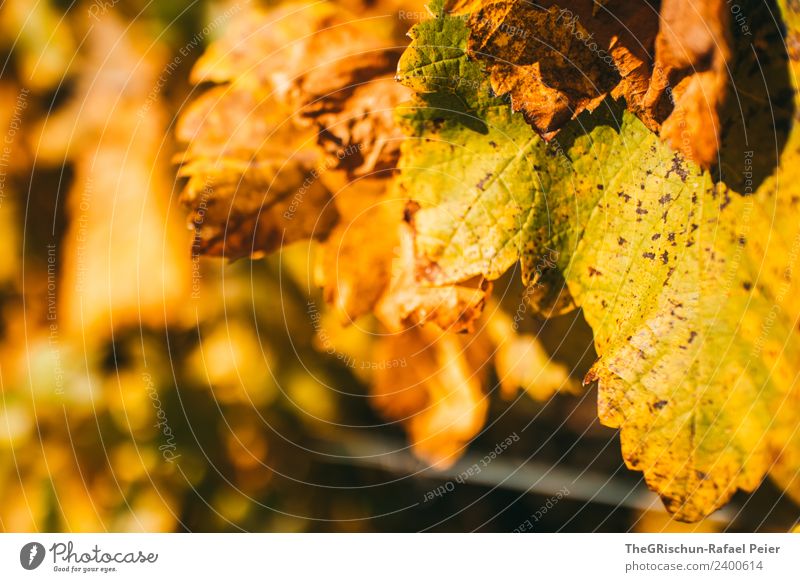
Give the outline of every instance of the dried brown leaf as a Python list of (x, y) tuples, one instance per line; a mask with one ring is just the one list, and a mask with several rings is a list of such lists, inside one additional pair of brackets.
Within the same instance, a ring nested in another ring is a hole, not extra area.
[(211, 79), (231, 82), (211, 88), (201, 95), (184, 111), (178, 123), (177, 138), (186, 144), (179, 175), (189, 179), (180, 199), (191, 208), (190, 223), (196, 233), (194, 251), (199, 254), (236, 258), (259, 255), (276, 250), (284, 244), (311, 238), (326, 238), (337, 218), (336, 210), (321, 177), (325, 169), (311, 132), (302, 130), (293, 122), (291, 110), (271, 96), (269, 84), (252, 76), (249, 64), (250, 52), (239, 53), (232, 48), (221, 58), (214, 58), (218, 51), (226, 48), (230, 36), (224, 36), (197, 64), (194, 79)]
[(302, 40), (305, 59), (298, 61), (287, 61), (286, 65), (273, 73), (287, 80), (287, 91), (301, 123), (305, 122), (315, 128), (319, 142), (339, 167), (356, 176), (395, 167), (399, 154), (399, 141), (403, 137), (393, 120), (393, 108), (410, 97), (410, 92), (393, 80), (399, 58), (406, 44), (385, 21), (372, 19), (356, 19), (340, 13), (336, 18), (322, 17), (317, 32)]
[[(191, 223), (197, 231), (197, 250), (202, 253), (232, 257), (251, 256), (275, 250), (286, 243), (309, 238), (324, 240), (337, 222), (337, 208), (325, 183), (337, 181), (332, 170), (342, 169), (352, 176), (392, 169), (397, 161), (400, 135), (392, 117), (394, 107), (407, 97), (406, 89), (391, 80), (402, 48), (392, 19), (360, 19), (329, 2), (286, 4), (269, 11), (250, 10), (232, 24), (226, 35), (211, 46), (193, 68), (192, 81), (224, 83), (202, 94), (182, 116), (177, 135), (188, 144), (181, 173), (190, 179), (182, 198), (192, 209)], [(365, 311), (381, 286), (377, 283), (372, 291), (357, 301), (348, 291), (340, 295), (339, 307), (346, 318)], [(349, 227), (346, 219), (337, 226), (337, 242)], [(326, 262), (339, 262), (328, 251)], [(328, 296), (332, 298), (331, 284), (328, 276)]]
[(521, 0), (457, 0), (450, 5), (455, 13), (468, 15), (471, 32), (468, 49), (470, 56), (483, 62), (489, 71), (492, 87), (498, 95), (509, 95), (514, 111), (522, 111), (526, 119), (542, 137), (549, 140), (568, 121), (584, 111), (592, 111), (609, 95), (626, 100), (628, 106), (651, 130), (660, 132), (663, 138), (689, 158), (709, 168), (716, 160), (719, 129), (718, 111), (725, 96), (727, 83), (726, 61), (730, 56), (727, 7), (723, 1), (675, 0), (663, 2), (659, 13), (650, 3), (613, 0), (599, 4), (591, 0), (560, 0), (532, 3)]
[(673, 112), (661, 127), (661, 137), (687, 158), (707, 167), (716, 163), (719, 146), (720, 123), (719, 112), (726, 94), (728, 83), (727, 63), (731, 56), (728, 5), (721, 0), (666, 0), (661, 4), (660, 28), (655, 47), (654, 92), (660, 91), (664, 82), (672, 86)]
[(193, 82), (243, 80), (247, 85), (270, 88), (275, 99), (292, 111), (294, 123), (314, 128), (319, 143), (327, 153), (334, 166), (342, 168), (354, 175), (362, 175), (373, 171), (394, 168), (398, 155), (398, 141), (401, 136), (392, 119), (393, 108), (409, 97), (408, 90), (393, 81), (398, 59), (407, 42), (397, 29), (395, 18), (388, 16), (364, 18), (329, 2), (311, 4), (295, 3), (284, 5), (269, 12), (252, 11), (232, 28), (228, 35), (210, 48), (197, 64), (193, 73)]
[[(325, 98), (308, 95), (306, 99), (314, 97), (302, 110), (302, 118), (311, 122), (318, 133), (318, 142), (338, 168), (346, 170), (350, 175), (359, 176), (394, 169), (399, 157), (399, 145), (403, 135), (394, 120), (394, 108), (410, 98), (410, 92), (391, 77), (378, 78), (360, 85), (349, 84), (328, 94)], [(392, 74), (397, 62), (393, 61)]]
[[(638, 109), (649, 84), (649, 63), (648, 50), (652, 47), (658, 28), (657, 16), (648, 4), (641, 2), (610, 2), (600, 11), (592, 0), (532, 3), (521, 0), (500, 0), (496, 1), (468, 0), (453, 4), (453, 11), (469, 15), (468, 23), (472, 31), (468, 48), (470, 56), (486, 62), (493, 88), (498, 95), (509, 94), (514, 110), (523, 112), (528, 122), (544, 137), (550, 137), (565, 123), (585, 110), (593, 111), (611, 91), (627, 96), (630, 106)], [(641, 110), (644, 117), (652, 118), (652, 111)]]

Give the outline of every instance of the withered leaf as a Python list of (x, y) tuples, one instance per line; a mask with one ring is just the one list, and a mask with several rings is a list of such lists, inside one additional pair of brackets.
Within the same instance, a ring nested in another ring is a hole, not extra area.
[(398, 156), (398, 141), (401, 136), (392, 120), (393, 107), (408, 98), (407, 90), (392, 81), (399, 56), (407, 43), (397, 28), (393, 15), (363, 19), (332, 2), (286, 4), (267, 12), (253, 10), (233, 26), (229, 34), (210, 48), (197, 64), (193, 74), (193, 82), (222, 81), (240, 77), (245, 84), (257, 87), (270, 87), (274, 97), (291, 111), (293, 123), (314, 129), (319, 143), (328, 154), (333, 166), (343, 168), (355, 176), (394, 167)]
[(323, 96), (306, 95), (306, 99), (314, 98), (302, 107), (300, 119), (309, 121), (318, 133), (318, 141), (338, 168), (346, 170), (352, 176), (368, 175), (394, 169), (399, 156), (399, 145), (403, 135), (394, 120), (394, 107), (410, 98), (410, 92), (394, 80), (393, 75), (397, 60), (392, 60), (392, 76), (377, 78), (360, 85), (348, 84)]
[(336, 19), (324, 19), (316, 33), (303, 40), (304, 54), (315, 56), (312, 63), (305, 61), (290, 64), (275, 73), (289, 80), (288, 93), (300, 123), (307, 123), (316, 129), (319, 143), (337, 163), (337, 167), (345, 169), (352, 175), (362, 175), (393, 168), (399, 155), (399, 145), (402, 135), (393, 120), (393, 108), (410, 97), (409, 90), (393, 81), (398, 60), (407, 42), (396, 36), (393, 28), (380, 21), (376, 23), (348, 18), (346, 14), (339, 14)]
[(304, 136), (288, 123), (269, 120), (275, 108), (269, 101), (256, 102), (252, 92), (224, 86), (211, 90), (191, 105), (180, 121), (177, 132), (179, 139), (188, 143), (179, 175), (189, 178), (180, 199), (192, 209), (190, 223), (195, 230), (195, 253), (234, 259), (274, 251), (284, 244), (313, 237), (326, 237), (337, 216), (328, 191), (315, 168), (320, 158), (302, 141)]
[(531, 3), (523, 0), (463, 0), (452, 5), (453, 12), (467, 15), (471, 32), (468, 47), (469, 55), (486, 63), (494, 92), (500, 95), (509, 94), (514, 111), (520, 111), (541, 136), (550, 137), (566, 122), (586, 110), (594, 110), (611, 91), (626, 96), (632, 109), (640, 109), (648, 121), (657, 123), (652, 111), (643, 109), (640, 102), (648, 87), (652, 46), (658, 30), (658, 18), (652, 7), (645, 2), (610, 2), (600, 11), (592, 0), (569, 0), (558, 2)]
[(729, 81), (728, 64), (730, 57), (729, 6), (722, 0), (665, 0), (661, 6), (661, 24), (655, 47), (655, 65), (649, 98), (671, 86), (671, 99), (674, 103), (674, 112), (662, 123), (661, 134), (663, 139), (687, 158), (707, 168), (717, 163), (720, 129), (719, 111), (725, 98)]
[(664, 139), (691, 159), (708, 168), (716, 161), (719, 129), (718, 114), (727, 86), (726, 62), (729, 57), (728, 10), (723, 1), (672, 0), (663, 2), (660, 7), (644, 1), (609, 0), (600, 6), (592, 0), (554, 0), (535, 4), (522, 0), (454, 0), (449, 7), (454, 13), (466, 15), (471, 31), (468, 47), (470, 56), (483, 62), (489, 71), (492, 87), (498, 95), (509, 95), (514, 111), (522, 111), (526, 119), (543, 138), (551, 139), (565, 123), (582, 112), (595, 110), (607, 95), (625, 99), (627, 105), (652, 131), (660, 131)]
[[(395, 168), (401, 134), (393, 120), (393, 107), (407, 97), (407, 90), (391, 80), (402, 48), (393, 19), (358, 19), (331, 2), (286, 4), (269, 11), (249, 10), (197, 61), (192, 76), (193, 81), (223, 83), (200, 96), (183, 115), (177, 132), (180, 139), (188, 143), (181, 174), (190, 178), (182, 198), (192, 209), (191, 223), (197, 231), (196, 251), (235, 258), (275, 251), (280, 245), (308, 238), (325, 239), (338, 218), (327, 183), (333, 170), (346, 170), (349, 175), (358, 176)], [(348, 227), (341, 222), (338, 233)]]
[[(185, 153), (178, 159), (183, 163), (178, 174), (189, 179), (180, 199), (191, 208), (190, 224), (195, 230), (194, 253), (234, 258), (258, 255), (278, 249), (281, 245), (305, 239), (326, 237), (337, 218), (335, 206), (321, 176), (326, 168), (314, 143), (313, 133), (299, 129), (292, 119), (292, 110), (272, 97), (271, 86), (244, 68), (252, 53), (245, 53), (242, 64), (231, 56), (240, 54), (233, 50), (218, 62), (220, 70), (213, 69), (213, 57), (218, 49), (213, 44), (210, 50), (197, 64), (195, 79), (212, 79), (226, 83), (210, 89), (194, 100), (181, 116), (177, 129), (177, 138), (186, 144)], [(224, 48), (229, 41), (228, 36), (219, 41)]]

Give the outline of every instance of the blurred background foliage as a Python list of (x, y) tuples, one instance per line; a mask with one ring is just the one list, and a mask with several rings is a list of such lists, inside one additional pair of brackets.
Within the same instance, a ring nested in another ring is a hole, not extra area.
[[(421, 369), (425, 361), (383, 372), (358, 365), (369, 360), (375, 322), (369, 315), (347, 329), (326, 308), (308, 264), (316, 243), (300, 242), (264, 259), (229, 262), (192, 257), (184, 209), (175, 202), (182, 186), (172, 162), (179, 149), (173, 140), (176, 117), (194, 93), (188, 81), (192, 65), (240, 11), (235, 1), (158, 2), (141, 0), (43, 1), (4, 0), (0, 9), (0, 121), (4, 138), (0, 158), (0, 521), (3, 531), (510, 531), (521, 528), (536, 531), (787, 531), (798, 511), (768, 484), (702, 523), (689, 526), (673, 522), (639, 480), (621, 462), (615, 433), (597, 424), (594, 393), (576, 386), (594, 359), (590, 331), (578, 313), (541, 322), (525, 316), (520, 331), (540, 337), (543, 354), (572, 371), (571, 392), (537, 400), (520, 387), (535, 387), (519, 370), (516, 385), (501, 385), (494, 369), (487, 372), (488, 421), (458, 462), (444, 470), (432, 469), (411, 454), (404, 430), (376, 414), (368, 387)], [(518, 273), (509, 273), (495, 285), (498, 307), (513, 315), (522, 294)], [(366, 9), (410, 27), (396, 16), (399, 10), (422, 11), (422, 3), (375, 0)], [(518, 438), (485, 466), (480, 461), (513, 435)], [(342, 9), (363, 10), (358, 0), (347, 0)], [(309, 304), (319, 311), (319, 324), (309, 316)]]

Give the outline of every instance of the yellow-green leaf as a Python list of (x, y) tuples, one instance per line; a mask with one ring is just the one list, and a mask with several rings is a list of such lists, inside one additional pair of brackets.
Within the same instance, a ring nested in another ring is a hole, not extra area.
[[(732, 191), (670, 148), (621, 105), (607, 101), (592, 115), (582, 114), (547, 145), (502, 101), (491, 95), (482, 70), (464, 54), (469, 31), (463, 19), (440, 13), (436, 19), (419, 25), (412, 34), (414, 41), (401, 61), (400, 78), (417, 93), (413, 102), (399, 113), (410, 139), (402, 146), (402, 187), (420, 206), (411, 219), (417, 233), (417, 251), (434, 264), (436, 284), (450, 284), (483, 274), (493, 280), (521, 259), (525, 277), (537, 281), (547, 269), (547, 257), (554, 257), (571, 295), (593, 329), (599, 359), (587, 379), (599, 381), (601, 421), (620, 430), (624, 460), (640, 472), (679, 520), (696, 521), (726, 502), (737, 489), (753, 490), (768, 471), (792, 493), (800, 455), (797, 377), (800, 370), (800, 349), (797, 257), (800, 250), (798, 163), (800, 135), (794, 128), (775, 174), (751, 197)], [(792, 39), (794, 10), (784, 7)]]

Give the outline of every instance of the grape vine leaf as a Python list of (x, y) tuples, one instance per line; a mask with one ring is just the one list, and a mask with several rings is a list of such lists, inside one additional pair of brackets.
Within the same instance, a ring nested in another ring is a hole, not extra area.
[(223, 256), (230, 259), (259, 255), (279, 249), (282, 245), (310, 238), (325, 238), (337, 219), (336, 209), (331, 203), (331, 194), (323, 181), (312, 177), (322, 163), (312, 132), (299, 130), (291, 121), (291, 111), (273, 99), (267, 86), (254, 87), (239, 77), (209, 89), (194, 100), (181, 114), (176, 129), (178, 140), (186, 144), (186, 150), (181, 154), (179, 175), (188, 178), (180, 200), (191, 209), (189, 224), (195, 231), (194, 253), (212, 256)]
[[(586, 111), (547, 144), (494, 93), (479, 64), (467, 58), (469, 27), (465, 19), (447, 14), (439, 1), (432, 6), (437, 17), (412, 29), (412, 43), (400, 61), (399, 79), (415, 92), (414, 100), (397, 113), (410, 139), (402, 144), (401, 185), (415, 201), (415, 211), (409, 219), (416, 232), (417, 252), (431, 262), (434, 283), (450, 285), (480, 275), (495, 279), (520, 259), (525, 279), (537, 280), (543, 259), (554, 256), (570, 294), (592, 327), (599, 359), (586, 379), (599, 381), (599, 412), (602, 423), (620, 429), (623, 457), (630, 468), (640, 471), (678, 519), (695, 522), (725, 503), (737, 489), (752, 490), (767, 472), (797, 498), (800, 458), (798, 365), (800, 349), (797, 260), (800, 253), (798, 163), (800, 134), (794, 126), (775, 173), (750, 197), (733, 192), (659, 139), (634, 115), (608, 99), (591, 116)], [(781, 4), (791, 42), (797, 39), (798, 16), (790, 3)]]
[(385, 336), (379, 340), (375, 352), (375, 361), (388, 364), (376, 373), (371, 392), (373, 405), (388, 420), (401, 423), (405, 426), (415, 454), (433, 467), (447, 468), (463, 453), (466, 445), (483, 427), (489, 409), (489, 399), (483, 390), (491, 361), (492, 347), (487, 334), (461, 335), (445, 332), (436, 325), (414, 326), (402, 332)]
[(353, 177), (391, 172), (398, 158), (400, 134), (393, 120), (393, 106), (408, 97), (407, 90), (391, 80), (402, 47), (390, 18), (358, 19), (331, 2), (302, 3), (283, 4), (266, 11), (250, 8), (240, 13), (220, 39), (214, 42), (192, 68), (192, 82), (217, 84), (192, 101), (180, 117), (177, 130), (178, 140), (187, 143), (179, 175), (189, 178), (181, 199), (191, 209), (190, 224), (196, 231), (196, 253), (233, 258), (262, 255), (301, 239), (325, 240), (340, 219), (328, 183), (333, 170), (343, 170)]
[(400, 134), (392, 120), (393, 106), (408, 98), (406, 89), (392, 81), (397, 61), (405, 44), (395, 28), (396, 19), (385, 16), (361, 18), (333, 2), (289, 2), (266, 11), (248, 10), (245, 17), (233, 23), (229, 32), (209, 48), (193, 69), (192, 80), (196, 83), (211, 81), (219, 83), (239, 78), (254, 88), (270, 87), (274, 100), (286, 106), (294, 124), (313, 129), (316, 139), (336, 165), (358, 176), (394, 167), (399, 151)]
[(600, 6), (592, 0), (547, 0), (538, 4), (522, 0), (454, 0), (448, 4), (450, 11), (466, 16), (471, 30), (467, 46), (469, 55), (485, 64), (495, 93), (509, 96), (513, 108), (524, 113), (527, 120), (546, 140), (555, 135), (564, 124), (584, 111), (594, 111), (608, 95), (625, 98), (629, 109), (640, 117), (644, 123), (689, 158), (708, 168), (717, 160), (719, 120), (718, 110), (725, 95), (728, 81), (727, 61), (730, 55), (727, 27), (729, 10), (724, 1), (696, 2), (689, 0), (666, 0), (658, 7), (646, 2), (612, 0)]

